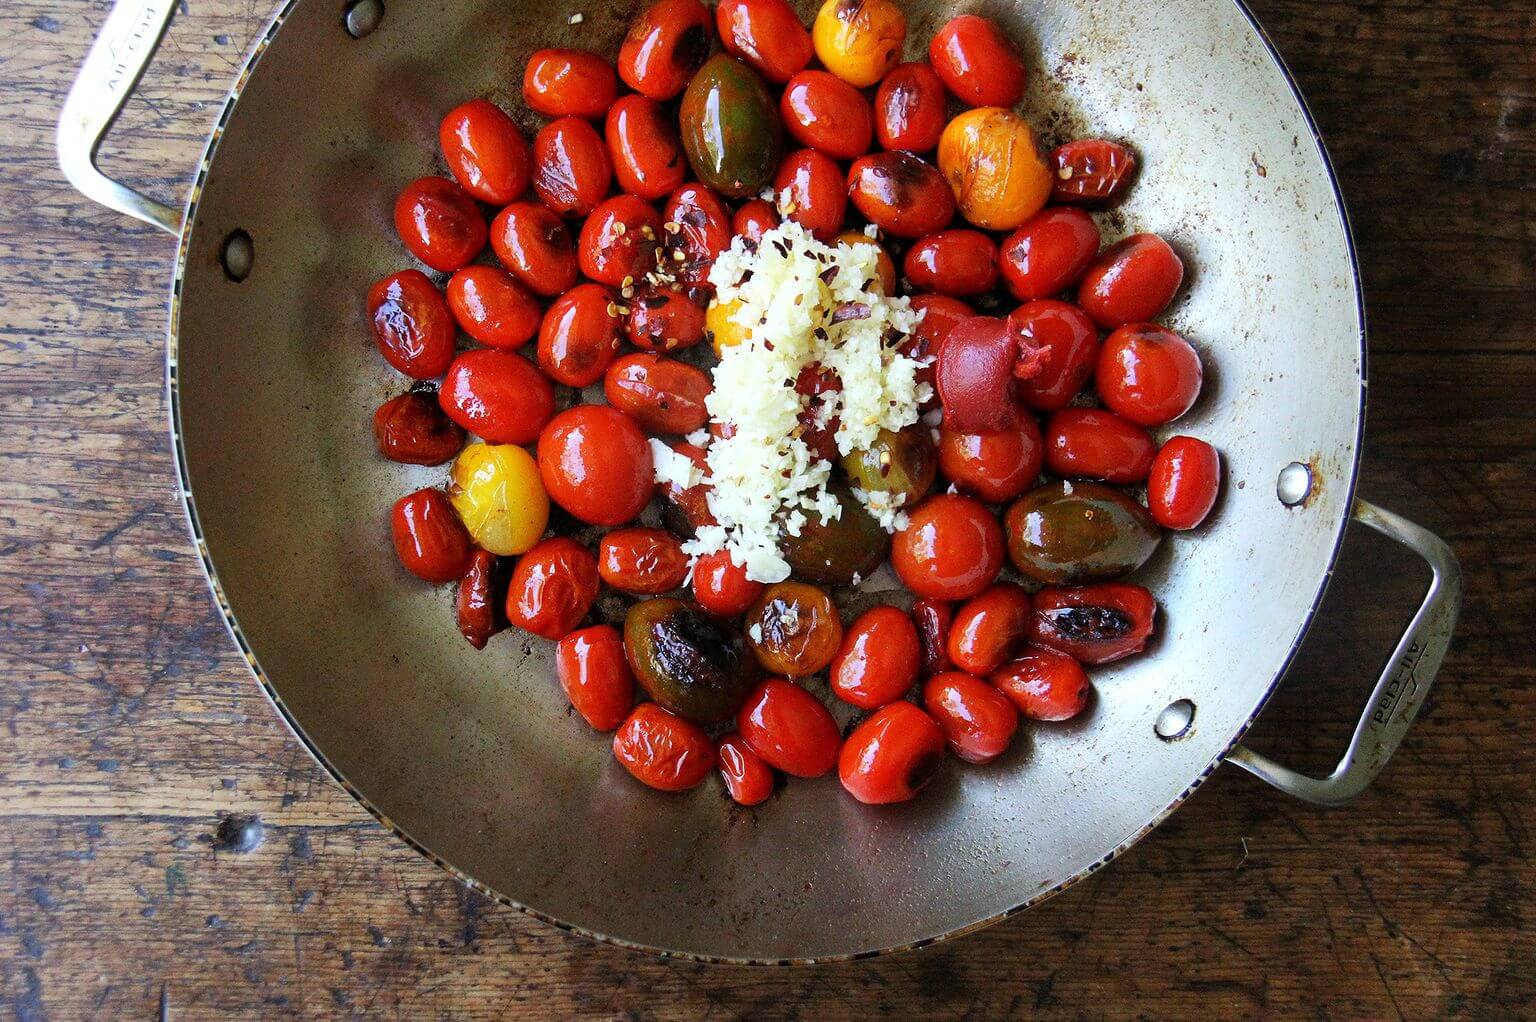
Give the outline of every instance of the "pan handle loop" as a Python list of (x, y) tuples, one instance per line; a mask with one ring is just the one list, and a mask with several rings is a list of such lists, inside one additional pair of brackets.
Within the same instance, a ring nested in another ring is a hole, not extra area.
[(94, 165), (97, 151), (153, 57), (177, 7), (178, 0), (120, 0), (111, 9), (66, 98), (56, 130), (56, 148), (61, 169), (70, 183), (89, 199), (175, 235), (180, 233), (182, 216), (178, 210), (151, 199), (106, 176)]
[(1342, 759), (1327, 778), (1315, 778), (1290, 769), (1242, 744), (1235, 747), (1226, 759), (1293, 797), (1322, 806), (1337, 806), (1349, 802), (1365, 790), (1383, 770), (1422, 707), (1450, 643), (1462, 601), (1463, 591), (1461, 569), (1450, 547), (1437, 536), (1391, 512), (1357, 498), (1351, 517), (1417, 552), (1429, 565), (1433, 574), (1428, 591), (1376, 685)]

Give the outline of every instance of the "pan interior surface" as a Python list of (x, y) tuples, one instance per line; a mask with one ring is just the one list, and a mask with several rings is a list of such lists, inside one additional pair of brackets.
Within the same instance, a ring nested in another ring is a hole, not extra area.
[[(270, 688), (305, 739), (374, 811), (430, 852), (499, 895), (569, 926), (623, 942), (705, 957), (769, 960), (828, 957), (898, 947), (975, 925), (1051, 892), (1134, 840), (1202, 778), (1263, 704), (1301, 635), (1329, 572), (1350, 499), (1362, 411), (1362, 324), (1348, 236), (1329, 170), (1289, 82), (1243, 11), (1228, 0), (1075, 0), (967, 5), (907, 3), (911, 59), (950, 15), (970, 10), (997, 18), (1024, 49), (1032, 76), (1026, 110), (1050, 144), (1085, 135), (1129, 139), (1143, 155), (1143, 174), (1122, 209), (1100, 217), (1106, 236), (1157, 230), (1186, 257), (1186, 286), (1168, 320), (1200, 349), (1208, 369), (1202, 400), (1176, 430), (1212, 440), (1224, 453), (1227, 482), (1216, 515), (1200, 533), (1171, 536), (1140, 578), (1160, 597), (1159, 638), (1146, 656), (1094, 672), (1097, 698), (1075, 723), (1027, 728), (1007, 757), (983, 769), (950, 764), (924, 796), (905, 806), (870, 809), (843, 795), (834, 776), (792, 783), (756, 810), (735, 810), (714, 783), (666, 796), (635, 784), (613, 760), (608, 742), (571, 713), (552, 675), (549, 643), (506, 632), (478, 654), (454, 630), (450, 591), (427, 587), (400, 570), (388, 540), (387, 509), (401, 493), (445, 480), (446, 470), (391, 465), (376, 454), (369, 424), (373, 408), (405, 386), (374, 352), (362, 302), (371, 281), (414, 263), (394, 238), (391, 203), (409, 179), (444, 171), (435, 145), (438, 119), (457, 102), (484, 94), (537, 130), (518, 93), (525, 57), (539, 46), (579, 46), (612, 55), (639, 3), (574, 6), (470, 0), (390, 4), (378, 29), (358, 40), (346, 33), (338, 0), (298, 0), (255, 65), (211, 155), (186, 242), (175, 334), (180, 440), (198, 521), (222, 592)], [(1276, 475), (1294, 460), (1311, 465), (1317, 485), (1306, 506), (1286, 509), (1275, 497)], [(221, 241), (236, 229), (249, 233), (256, 251), (251, 275), (235, 283), (220, 268)], [(1152, 726), (1165, 705), (1192, 699), (1195, 721), (1180, 740), (1160, 740)]]

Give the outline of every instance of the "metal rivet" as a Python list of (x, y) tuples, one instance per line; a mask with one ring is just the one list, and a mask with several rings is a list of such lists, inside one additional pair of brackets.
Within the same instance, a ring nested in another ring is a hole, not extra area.
[(228, 279), (234, 282), (241, 282), (248, 277), (252, 270), (254, 261), (254, 245), (251, 237), (245, 230), (237, 229), (226, 236), (222, 246), (220, 258), (223, 269)]
[(1196, 709), (1195, 703), (1188, 699), (1180, 699), (1171, 703), (1161, 711), (1154, 724), (1154, 730), (1158, 737), (1166, 741), (1173, 741), (1184, 737), (1192, 725)]
[(1294, 507), (1305, 502), (1312, 490), (1313, 484), (1312, 469), (1302, 462), (1293, 462), (1282, 468), (1277, 481), (1277, 495), (1282, 504), (1288, 507)]
[(346, 7), (344, 21), (347, 32), (354, 38), (362, 38), (375, 30), (380, 23), (385, 12), (384, 4), (379, 0), (355, 0)]

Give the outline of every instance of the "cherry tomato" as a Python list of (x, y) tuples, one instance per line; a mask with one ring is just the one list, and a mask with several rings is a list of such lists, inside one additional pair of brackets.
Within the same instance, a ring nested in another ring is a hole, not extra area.
[[(935, 367), (936, 359), (945, 339), (956, 324), (975, 315), (975, 311), (961, 300), (942, 295), (921, 294), (911, 297), (910, 304), (912, 310), (923, 314), (917, 328), (901, 345), (903, 355), (926, 362), (915, 374), (918, 384), (926, 383), (932, 388), (935, 384)], [(938, 405), (937, 390), (924, 406), (924, 410)]]
[(704, 185), (691, 182), (673, 193), (663, 211), (664, 224), (675, 250), (681, 250), (684, 258), (680, 260), (673, 254), (671, 270), (678, 280), (693, 287), (707, 287), (710, 270), (716, 258), (729, 247), (732, 239), (731, 218), (723, 202), (717, 194)]
[(1119, 485), (1132, 485), (1145, 481), (1155, 454), (1155, 442), (1146, 430), (1114, 413), (1098, 409), (1066, 408), (1052, 415), (1047, 424), (1045, 435), (1046, 464), (1052, 473), (1062, 477), (1099, 480)]
[(468, 264), (485, 246), (487, 238), (486, 221), (471, 195), (453, 181), (436, 177), (423, 177), (412, 182), (399, 194), (394, 209), (394, 220), (397, 232), (408, 250), (423, 263), (440, 272), (452, 272)]
[(513, 120), (499, 108), (484, 99), (474, 99), (451, 110), (440, 124), (439, 141), (448, 167), (464, 190), (481, 202), (502, 206), (517, 200), (529, 187), (531, 154), (529, 144)]
[(762, 236), (780, 224), (780, 217), (773, 205), (763, 199), (753, 199), (740, 206), (733, 216), (732, 229), (734, 235), (742, 236), (755, 243), (761, 240)]
[(1145, 426), (1159, 425), (1172, 421), (1187, 412), (1198, 396), (1203, 382), (1203, 371), (1199, 357), (1188, 341), (1175, 332), (1154, 324), (1130, 324), (1117, 329), (1108, 336), (1099, 352), (1095, 371), (1096, 385), (1103, 404), (1128, 419)]
[(890, 562), (904, 585), (918, 596), (941, 600), (970, 599), (993, 583), (1001, 569), (1004, 552), (1004, 535), (996, 517), (982, 504), (970, 498), (953, 494), (940, 494), (929, 498), (910, 512), (908, 526), (895, 534)]
[(462, 577), (468, 567), (472, 551), (470, 537), (455, 513), (447, 495), (439, 488), (423, 488), (401, 498), (393, 505), (391, 519), (392, 539), (401, 563), (411, 572), (427, 582), (438, 584), (454, 581)]
[(507, 270), (537, 294), (552, 297), (563, 293), (574, 284), (577, 276), (577, 259), (569, 230), (559, 217), (540, 203), (518, 202), (505, 207), (492, 222), (490, 240), (491, 246), (498, 259)]
[(453, 317), (441, 293), (424, 274), (417, 270), (404, 270), (383, 278), (371, 287), (367, 296), (367, 308), (376, 345), (387, 362), (399, 372), (418, 380), (432, 379), (444, 373), (454, 357), (456, 331)]
[(745, 568), (735, 563), (726, 549), (700, 556), (694, 563), (692, 584), (695, 601), (707, 612), (718, 617), (734, 617), (743, 613), (751, 607), (761, 595), (765, 587), (763, 583), (749, 579)]
[(447, 303), (459, 325), (469, 336), (487, 346), (514, 349), (523, 346), (537, 331), (541, 316), (541, 309), (535, 297), (508, 272), (497, 267), (472, 264), (456, 272), (449, 280), (446, 289)]
[(904, 13), (893, 0), (826, 0), (819, 10), (812, 27), (813, 46), (817, 57), (829, 71), (855, 87), (863, 88), (875, 85), (899, 59), (905, 39), (907, 26)]
[(474, 549), (468, 567), (458, 584), (455, 607), (457, 624), (462, 635), (476, 649), (483, 649), (491, 637), (505, 625), (500, 618), (501, 609), (495, 600), (498, 562), (497, 556), (484, 549)]
[(1184, 269), (1181, 259), (1166, 241), (1154, 234), (1144, 233), (1130, 236), (1107, 249), (1093, 262), (1082, 278), (1078, 290), (1077, 303), (1101, 328), (1112, 329), (1129, 323), (1152, 320), (1167, 308), (1182, 281)]
[(1020, 416), (1014, 426), (994, 433), (982, 434), (961, 433), (947, 428), (940, 429), (939, 461), (941, 473), (961, 490), (989, 503), (1004, 503), (1014, 500), (1035, 484), (1044, 460), (1043, 442), (1039, 428), (1031, 416)]
[(548, 501), (533, 457), (521, 446), (478, 442), (468, 446), (459, 455), (452, 466), (450, 496), (455, 510), (476, 544), (491, 553), (503, 556), (521, 554), (535, 545), (547, 527), (549, 515)]
[(928, 676), (950, 670), (952, 666), (947, 653), (948, 634), (953, 620), (952, 606), (946, 602), (924, 598), (915, 602), (911, 609), (911, 615), (919, 635), (921, 646), (923, 675)]
[(553, 537), (536, 543), (517, 561), (510, 580), (506, 608), (508, 618), (511, 623), (532, 633), (553, 640), (559, 640), (574, 630), (591, 609), (599, 592), (599, 577), (596, 559), (586, 547), (567, 537)]
[(554, 391), (548, 380), (526, 359), (515, 353), (498, 349), (474, 349), (460, 354), (450, 367), (439, 394), (440, 405), (447, 415), (466, 430), (491, 443), (523, 445), (533, 442), (554, 412)]
[(733, 732), (720, 738), (716, 744), (717, 767), (731, 799), (742, 806), (754, 806), (764, 801), (773, 793), (774, 773), (764, 760), (755, 753), (740, 735)]
[(577, 249), (579, 265), (582, 273), (594, 281), (616, 288), (630, 284), (654, 268), (662, 226), (661, 216), (652, 206), (636, 196), (624, 194), (603, 201), (587, 218), (579, 235)]
[(597, 54), (578, 49), (542, 49), (531, 55), (525, 67), (522, 88), (524, 100), (529, 107), (539, 113), (552, 118), (571, 116), (594, 119), (603, 116), (614, 103), (618, 91), (613, 65)]
[[(719, 525), (708, 507), (708, 496), (710, 491), (709, 472), (705, 453), (702, 448), (680, 441), (672, 441), (667, 444), (672, 450), (693, 462), (699, 473), (699, 481), (685, 488), (670, 480), (660, 487), (662, 496), (670, 503), (664, 515), (668, 525), (681, 534), (692, 536), (701, 528)], [(742, 597), (746, 605), (750, 604), (762, 590), (761, 584), (752, 583), (756, 588), (749, 599)], [(747, 608), (743, 606), (735, 614)]]
[(970, 109), (951, 120), (941, 136), (936, 153), (939, 168), (951, 187), (961, 214), (975, 226), (989, 230), (1013, 230), (1039, 212), (1049, 198), (1053, 179), (1033, 130), (1022, 116), (1009, 109), (992, 106)]
[(685, 790), (695, 786), (707, 777), (715, 762), (715, 750), (707, 734), (697, 725), (673, 714), (653, 702), (637, 705), (615, 734), (613, 746), (615, 757), (636, 779), (655, 789), (669, 792)]
[(1076, 716), (1086, 707), (1091, 691), (1090, 680), (1080, 664), (1069, 655), (1044, 646), (1030, 646), (1017, 658), (1004, 666), (989, 680), (1028, 719), (1043, 721), (1063, 721)]
[(1153, 632), (1156, 602), (1145, 587), (1128, 583), (1106, 582), (1078, 587), (1044, 587), (1035, 596), (1035, 614), (1031, 624), (1031, 641), (1067, 654), (1082, 663), (1099, 664), (1111, 662), (1141, 651)]
[(379, 452), (389, 460), (403, 464), (436, 465), (450, 461), (463, 446), (466, 436), (464, 430), (447, 418), (432, 395), (421, 392), (407, 392), (382, 403), (373, 415), (373, 429)]
[(819, 671), (830, 663), (841, 645), (844, 631), (837, 610), (826, 590), (801, 582), (780, 582), (767, 587), (747, 612), (745, 623), (748, 642), (760, 663), (769, 671), (794, 677), (806, 677)]
[(1165, 528), (1177, 530), (1193, 529), (1203, 522), (1213, 507), (1218, 494), (1221, 474), (1219, 453), (1209, 443), (1189, 436), (1175, 436), (1164, 443), (1154, 459), (1147, 484), (1148, 504), (1153, 518)]
[(839, 778), (844, 788), (857, 800), (866, 804), (887, 804), (910, 800), (931, 781), (942, 764), (946, 739), (942, 728), (928, 714), (909, 702), (897, 701), (877, 710), (851, 733), (843, 744), (838, 761)]
[(640, 288), (624, 305), (628, 312), (625, 324), (626, 336), (634, 345), (647, 351), (675, 351), (698, 344), (705, 335), (706, 311), (678, 287), (647, 287)]
[(955, 213), (954, 195), (937, 168), (910, 153), (900, 152), (882, 152), (861, 157), (851, 165), (847, 178), (848, 195), (853, 204), (864, 217), (881, 228), (899, 237), (916, 238), (938, 231), (948, 225)]
[(612, 179), (612, 170), (605, 143), (590, 122), (576, 117), (563, 117), (548, 124), (536, 134), (533, 146), (533, 189), (546, 206), (563, 217), (583, 217), (591, 213), (608, 193)]
[(1011, 107), (1022, 97), (1026, 83), (1026, 70), (1016, 48), (992, 20), (974, 15), (962, 15), (951, 20), (932, 37), (929, 50), (929, 62), (948, 90), (963, 102), (972, 107)]
[(729, 53), (742, 59), (772, 83), (783, 84), (810, 62), (813, 52), (811, 37), (795, 10), (784, 0), (723, 0), (716, 6), (716, 27), (724, 48)]
[(688, 573), (690, 559), (682, 550), (682, 541), (664, 529), (645, 527), (628, 527), (613, 530), (604, 535), (599, 548), (598, 571), (602, 580), (612, 587), (624, 592), (648, 595), (658, 595), (682, 587)]
[(862, 614), (848, 629), (841, 647), (831, 664), (829, 679), (831, 690), (842, 700), (863, 709), (874, 709), (904, 697), (917, 679), (922, 654), (917, 630), (908, 614), (893, 606), (878, 606)]
[(1081, 391), (1093, 373), (1099, 353), (1098, 332), (1091, 320), (1077, 307), (1064, 302), (1044, 299), (1025, 303), (1008, 316), (1008, 322), (1011, 329), (1029, 342), (1038, 352), (1040, 373), (1031, 379), (1018, 381), (1014, 392), (1031, 407), (1040, 411), (1055, 411), (1066, 407)]
[(611, 526), (623, 524), (636, 517), (650, 499), (654, 488), (654, 470), (650, 450), (644, 434), (627, 416), (613, 408), (596, 405), (578, 405), (555, 416), (538, 437), (538, 463), (548, 495), (574, 516), (592, 525)]
[(987, 682), (961, 672), (948, 672), (931, 677), (926, 683), (923, 692), (924, 706), (942, 729), (950, 747), (960, 759), (973, 764), (987, 763), (1005, 752), (1018, 728), (1018, 712), (1008, 698)]
[(709, 416), (704, 404), (712, 388), (711, 376), (694, 366), (650, 353), (621, 356), (605, 373), (604, 390), (609, 404), (630, 416), (647, 432), (659, 434), (688, 434), (706, 426)]
[(817, 777), (836, 766), (841, 739), (838, 724), (821, 701), (798, 685), (780, 678), (771, 678), (759, 684), (748, 696), (737, 715), (737, 727), (743, 741), (769, 765), (788, 774), (800, 777)]
[(610, 292), (597, 284), (586, 283), (575, 286), (551, 304), (542, 321), (537, 348), (537, 361), (543, 372), (556, 382), (581, 389), (597, 382), (617, 355), (620, 343), (617, 307)]
[(621, 45), (618, 64), (619, 75), (630, 88), (659, 103), (679, 96), (710, 53), (712, 19), (707, 8), (696, 0), (659, 0), (637, 18)]
[(1043, 210), (1029, 219), (1003, 241), (999, 256), (999, 264), (1004, 281), (1015, 297), (1022, 301), (1047, 298), (1077, 284), (1092, 263), (1098, 252), (1100, 238), (1097, 226), (1086, 212), (1072, 207), (1051, 207)]
[(986, 675), (996, 670), (1022, 644), (1033, 614), (1033, 606), (1028, 593), (1021, 586), (1001, 581), (966, 603), (956, 612), (948, 636), (948, 657), (957, 669), (975, 675)]
[(790, 79), (781, 96), (780, 109), (786, 131), (804, 146), (818, 151), (835, 160), (852, 160), (867, 152), (873, 137), (873, 114), (869, 103), (860, 91), (828, 72), (816, 70), (803, 70)]
[(774, 183), (774, 192), (778, 195), (789, 193), (784, 215), (803, 226), (823, 242), (833, 241), (842, 226), (847, 199), (844, 189), (842, 172), (835, 162), (822, 152), (812, 149), (801, 149), (789, 154), (780, 165)]
[(951, 296), (971, 296), (992, 290), (998, 280), (997, 247), (988, 236), (978, 231), (966, 229), (951, 229), (927, 236), (916, 243), (906, 254), (903, 272), (914, 287)]
[(1111, 204), (1130, 184), (1136, 172), (1136, 158), (1130, 149), (1115, 142), (1095, 139), (1072, 141), (1051, 151), (1049, 161), (1054, 171), (1052, 201), (1097, 206)]
[(874, 130), (881, 148), (919, 153), (930, 151), (937, 145), (946, 122), (947, 96), (943, 83), (928, 63), (919, 61), (897, 65), (884, 78), (877, 89), (874, 106)]
[(599, 731), (613, 731), (622, 724), (634, 705), (634, 678), (625, 656), (622, 635), (610, 625), (596, 625), (569, 633), (558, 641), (555, 653), (555, 669), (557, 678), (572, 706), (591, 727)]
[(685, 181), (687, 166), (675, 120), (656, 102), (639, 95), (626, 95), (615, 102), (608, 113), (605, 125), (605, 135), (615, 176), (621, 190), (648, 201), (658, 201)]

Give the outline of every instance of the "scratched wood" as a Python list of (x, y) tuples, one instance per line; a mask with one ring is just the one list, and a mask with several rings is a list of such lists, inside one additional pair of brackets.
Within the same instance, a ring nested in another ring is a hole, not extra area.
[[(163, 998), (173, 1017), (630, 1017), (634, 1018), (1129, 1017), (1515, 1018), (1536, 1011), (1536, 873), (1530, 862), (1536, 695), (1536, 494), (1536, 0), (1263, 0), (1258, 12), (1303, 84), (1338, 162), (1360, 242), (1373, 328), (1370, 424), (1362, 492), (1447, 536), (1467, 567), (1467, 613), (1428, 710), (1386, 776), (1351, 810), (1323, 812), (1289, 802), (1236, 772), (1223, 772), (1166, 825), (1110, 869), (1037, 910), (958, 942), (875, 962), (792, 971), (705, 967), (595, 946), (483, 901), (417, 858), (328, 782), (277, 722), (224, 634), (191, 553), (173, 491), (160, 372), (171, 241), (84, 202), (64, 184), (52, 161), (51, 121), (107, 3), (9, 0), (0, 7), (0, 717), (0, 995), (19, 1020), (153, 1017)], [(1424, 582), (1418, 567), (1383, 541), (1355, 536), (1302, 667), (1264, 718), (1254, 743), (1304, 765), (1322, 766), (1343, 743), (1364, 690)], [(117, 174), (154, 195), (178, 198), (228, 80), (270, 6), (263, 0), (189, 0), (104, 158)]]

